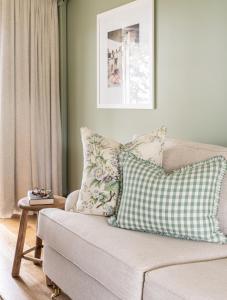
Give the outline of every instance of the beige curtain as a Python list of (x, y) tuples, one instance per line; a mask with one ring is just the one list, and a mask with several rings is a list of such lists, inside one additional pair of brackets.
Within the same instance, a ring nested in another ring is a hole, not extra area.
[(18, 199), (26, 195), (28, 189), (36, 186), (53, 189), (54, 193), (61, 194), (62, 187), (61, 144), (61, 131), (59, 85), (59, 56), (57, 0), (0, 0), (0, 217), (9, 217), (13, 214)]

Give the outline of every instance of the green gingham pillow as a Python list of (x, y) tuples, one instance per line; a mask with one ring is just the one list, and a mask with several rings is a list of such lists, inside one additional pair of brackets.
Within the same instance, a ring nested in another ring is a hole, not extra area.
[(182, 168), (167, 174), (163, 168), (151, 162), (143, 160), (128, 152), (123, 152), (120, 156), (120, 161), (122, 174), (121, 193), (121, 200), (117, 216), (112, 216), (108, 221), (111, 225), (127, 229), (156, 233), (172, 237), (213, 242), (225, 243), (227, 240), (223, 233), (220, 232), (218, 222), (216, 217), (218, 206), (222, 181), (227, 168), (227, 162), (224, 157), (218, 156)]

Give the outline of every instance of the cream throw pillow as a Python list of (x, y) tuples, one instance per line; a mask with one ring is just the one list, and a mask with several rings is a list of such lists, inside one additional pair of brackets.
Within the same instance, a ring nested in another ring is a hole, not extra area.
[(81, 128), (81, 135), (83, 147), (84, 165), (82, 183), (77, 204), (77, 211), (82, 213), (89, 214), (109, 216), (114, 214), (117, 202), (119, 190), (119, 180), (120, 174), (119, 169), (118, 156), (121, 150), (127, 151), (131, 151), (133, 154), (142, 159), (152, 161), (161, 166), (162, 164), (163, 149), (166, 132), (166, 127), (162, 127), (146, 135), (140, 136), (129, 143), (123, 145), (113, 140), (104, 137), (94, 132), (87, 128)]

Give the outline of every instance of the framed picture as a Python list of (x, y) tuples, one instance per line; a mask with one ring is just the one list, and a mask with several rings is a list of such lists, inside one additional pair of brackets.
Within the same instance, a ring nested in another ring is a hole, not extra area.
[(117, 108), (150, 109), (154, 109), (154, 4), (153, 0), (138, 0), (100, 14), (97, 17), (97, 59), (98, 63), (97, 68), (97, 108)]

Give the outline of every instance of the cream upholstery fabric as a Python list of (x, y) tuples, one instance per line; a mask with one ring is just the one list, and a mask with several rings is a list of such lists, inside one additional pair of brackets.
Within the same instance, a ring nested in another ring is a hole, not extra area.
[[(163, 167), (168, 170), (174, 170), (191, 163), (200, 161), (218, 155), (223, 155), (227, 160), (227, 148), (213, 145), (203, 144), (174, 139), (166, 139), (165, 146), (163, 156)], [(227, 235), (227, 176), (226, 174), (222, 187), (221, 198), (220, 200), (218, 216), (219, 221), (221, 230)]]
[[(121, 300), (115, 296), (97, 281), (82, 271), (68, 260), (48, 246), (44, 248), (44, 262), (43, 267), (45, 274), (59, 286), (64, 288), (64, 292), (73, 300)], [(64, 272), (61, 271), (64, 270)]]
[(56, 209), (45, 209), (40, 212), (38, 230), (38, 234), (45, 242), (45, 244), (51, 247), (86, 273), (98, 281), (114, 294), (121, 299), (136, 300), (141, 299), (143, 283), (144, 273), (150, 270), (171, 265), (188, 262), (227, 257), (227, 245), (222, 245), (174, 239), (150, 234), (119, 229), (109, 226), (105, 217), (79, 214), (67, 212)]
[[(143, 300), (227, 300), (227, 258), (227, 245), (221, 245), (181, 240), (115, 228), (108, 226), (105, 217), (93, 216), (51, 209), (47, 209), (40, 212), (38, 231), (39, 236), (44, 239), (45, 244), (44, 261), (44, 271), (67, 293), (75, 300), (103, 300), (108, 299), (141, 300), (143, 292)], [(173, 170), (190, 163), (206, 159), (216, 155), (222, 155), (227, 159), (227, 148), (209, 145), (194, 143), (172, 139), (168, 139), (164, 151), (164, 167), (168, 170)], [(218, 218), (221, 223), (221, 227), (227, 234), (227, 176), (223, 185)], [(75, 191), (67, 198), (66, 210), (69, 211), (76, 206), (79, 191)], [(217, 261), (203, 262), (198, 262), (211, 259), (223, 258)], [(62, 277), (61, 269), (65, 269)]]
[(76, 207), (79, 195), (80, 190), (77, 190), (73, 192), (68, 195), (66, 201), (65, 206), (65, 210), (68, 211), (74, 212), (76, 211)]
[(173, 266), (149, 272), (145, 275), (144, 294), (143, 300), (227, 300), (227, 259), (222, 259), (214, 261)]

